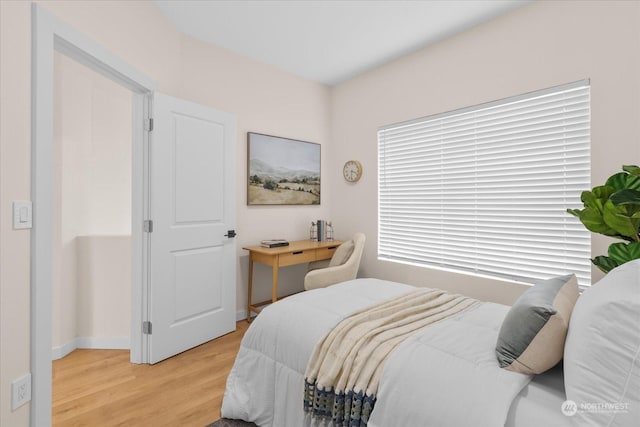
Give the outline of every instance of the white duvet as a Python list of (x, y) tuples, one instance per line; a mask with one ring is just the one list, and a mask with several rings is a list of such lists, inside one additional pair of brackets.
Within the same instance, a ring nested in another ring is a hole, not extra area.
[[(368, 425), (372, 427), (455, 426), (504, 426), (512, 401), (532, 377), (499, 369), (494, 350), (498, 332), (509, 307), (491, 303), (482, 303), (477, 307), (430, 326), (405, 341), (394, 353), (385, 365), (378, 393), (378, 399)], [(228, 378), (222, 408), (222, 416), (254, 422), (259, 426), (286, 427), (317, 426), (323, 423), (306, 417), (303, 408), (304, 373), (315, 344), (338, 322), (358, 310), (409, 291), (412, 286), (374, 279), (358, 279), (333, 286), (306, 292), (284, 299), (262, 311), (245, 334), (233, 368)]]

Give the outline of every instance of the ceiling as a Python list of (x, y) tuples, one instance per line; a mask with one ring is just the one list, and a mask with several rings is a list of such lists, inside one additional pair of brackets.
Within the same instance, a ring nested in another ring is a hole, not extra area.
[(526, 4), (529, 0), (423, 0), (419, 1), (391, 0), (346, 0), (342, 1), (316, 0), (279, 1), (271, 0), (228, 1), (154, 0), (162, 13), (180, 32), (287, 71), (309, 80), (335, 85), (359, 74), (498, 16)]

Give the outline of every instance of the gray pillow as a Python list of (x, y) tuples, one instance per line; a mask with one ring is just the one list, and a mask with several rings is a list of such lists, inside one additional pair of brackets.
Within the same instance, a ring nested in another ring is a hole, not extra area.
[(496, 355), (501, 367), (511, 371), (527, 374), (539, 374), (555, 366), (563, 357), (565, 341), (571, 313), (579, 295), (576, 276), (572, 274), (541, 281), (526, 291), (515, 303), (507, 314), (501, 327), (496, 346)]

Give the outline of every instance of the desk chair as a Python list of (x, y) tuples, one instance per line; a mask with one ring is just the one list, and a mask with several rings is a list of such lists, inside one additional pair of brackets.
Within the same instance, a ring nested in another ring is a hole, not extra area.
[(356, 278), (366, 238), (363, 233), (355, 233), (352, 240), (346, 241), (338, 247), (330, 260), (309, 263), (309, 270), (304, 279), (304, 288), (307, 290), (328, 286)]

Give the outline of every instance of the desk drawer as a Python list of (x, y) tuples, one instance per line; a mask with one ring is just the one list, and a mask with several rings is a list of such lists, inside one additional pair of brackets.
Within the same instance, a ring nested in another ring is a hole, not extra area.
[(310, 262), (316, 260), (316, 249), (312, 249), (306, 250), (297, 251), (279, 255), (279, 259), (278, 266), (286, 266), (304, 263)]
[(316, 254), (316, 260), (319, 260), (330, 259), (339, 245), (336, 244), (335, 246), (331, 246), (323, 248), (318, 248)]

